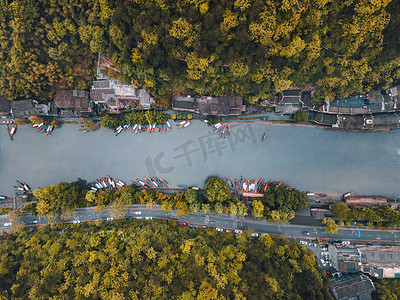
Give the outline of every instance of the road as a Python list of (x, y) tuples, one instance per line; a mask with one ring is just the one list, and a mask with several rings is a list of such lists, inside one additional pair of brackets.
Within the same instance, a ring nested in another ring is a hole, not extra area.
[[(363, 242), (367, 241), (375, 243), (400, 243), (400, 230), (388, 230), (384, 231), (375, 229), (359, 228), (339, 228), (338, 233), (334, 234), (325, 233), (325, 227), (319, 227), (285, 224), (272, 224), (265, 220), (256, 220), (248, 218), (238, 217), (232, 217), (228, 215), (220, 215), (216, 216), (212, 214), (205, 215), (201, 213), (193, 214), (183, 217), (177, 217), (175, 212), (166, 212), (162, 210), (160, 206), (154, 206), (150, 208), (140, 205), (132, 205), (127, 208), (126, 218), (136, 218), (145, 220), (150, 217), (153, 219), (174, 219), (180, 222), (186, 222), (195, 226), (206, 226), (225, 229), (226, 230), (245, 230), (250, 228), (254, 232), (283, 235), (290, 238), (308, 240), (319, 238), (325, 240), (346, 240), (356, 242)], [(106, 220), (111, 216), (106, 209), (100, 213), (95, 211), (94, 207), (76, 209), (75, 217), (67, 220), (58, 219), (57, 221), (66, 223), (81, 222), (85, 222), (97, 220)], [(43, 226), (48, 224), (47, 220), (43, 218), (27, 215), (23, 215), (20, 220), (29, 226)], [(11, 226), (3, 226), (10, 222), (7, 215), (2, 215), (0, 218), (0, 229), (6, 232), (10, 230)]]

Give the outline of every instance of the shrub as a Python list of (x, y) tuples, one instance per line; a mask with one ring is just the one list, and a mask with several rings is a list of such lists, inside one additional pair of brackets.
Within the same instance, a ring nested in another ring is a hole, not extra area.
[(187, 113), (187, 119), (191, 120), (193, 117), (193, 115), (189, 113), (188, 115)]
[(177, 116), (176, 114), (172, 114), (171, 117), (173, 120), (176, 120)]
[(299, 111), (293, 114), (293, 120), (296, 122), (304, 122), (308, 121), (308, 116), (307, 112), (303, 111)]

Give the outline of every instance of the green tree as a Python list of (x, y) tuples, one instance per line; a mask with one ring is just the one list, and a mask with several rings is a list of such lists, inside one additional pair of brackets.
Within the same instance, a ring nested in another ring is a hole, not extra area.
[(264, 215), (264, 206), (262, 202), (257, 200), (254, 200), (252, 203), (252, 216), (257, 219), (261, 219)]
[(205, 195), (208, 200), (213, 203), (214, 202), (223, 202), (227, 200), (231, 197), (231, 193), (227, 184), (224, 180), (217, 178), (210, 178), (207, 182), (204, 189), (205, 189), (206, 194)]
[(335, 220), (342, 221), (344, 221), (348, 219), (348, 215), (349, 209), (347, 205), (345, 203), (341, 202), (337, 202), (332, 205), (331, 209), (333, 213)]
[(185, 197), (186, 201), (190, 204), (197, 202), (198, 202), (198, 192), (194, 189), (187, 189), (185, 192)]
[(32, 124), (40, 124), (44, 122), (43, 118), (38, 116), (32, 116), (28, 117), (28, 118)]
[(327, 218), (325, 218), (322, 220), (322, 224), (324, 224), (326, 228), (326, 232), (329, 233), (336, 233), (338, 232), (338, 228), (334, 221), (331, 220)]
[(308, 121), (308, 113), (304, 111), (301, 110), (293, 114), (293, 118), (294, 122), (304, 122)]

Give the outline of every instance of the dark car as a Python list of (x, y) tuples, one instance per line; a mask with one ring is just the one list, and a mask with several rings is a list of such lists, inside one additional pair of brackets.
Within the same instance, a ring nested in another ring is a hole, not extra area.
[(307, 231), (303, 231), (302, 234), (305, 235), (309, 235), (311, 234)]

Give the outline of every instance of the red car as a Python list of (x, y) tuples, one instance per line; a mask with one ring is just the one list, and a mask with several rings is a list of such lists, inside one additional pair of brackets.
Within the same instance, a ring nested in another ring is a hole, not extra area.
[(181, 224), (184, 226), (189, 226), (188, 223), (184, 222)]
[(331, 270), (327, 270), (326, 273), (328, 275), (332, 274), (332, 271)]

